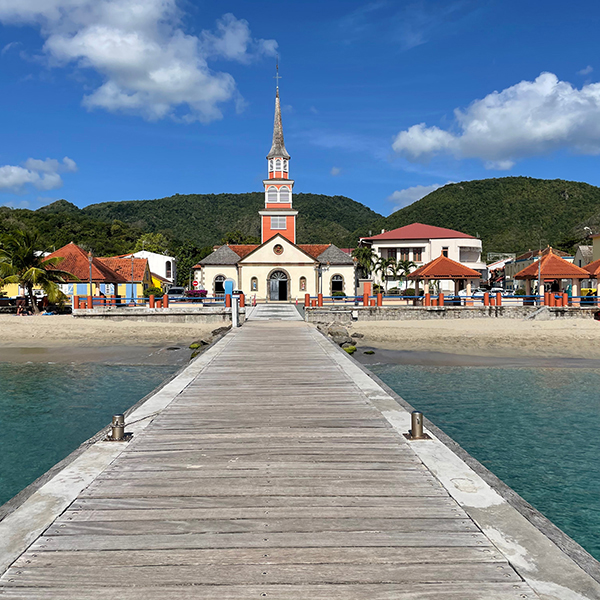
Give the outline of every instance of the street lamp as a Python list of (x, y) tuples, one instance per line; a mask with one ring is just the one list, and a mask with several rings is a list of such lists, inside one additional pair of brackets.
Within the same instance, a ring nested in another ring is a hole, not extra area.
[(90, 287), (89, 296), (91, 297), (93, 296), (92, 281), (92, 270), (93, 256), (91, 250), (88, 252), (89, 270), (89, 283)]

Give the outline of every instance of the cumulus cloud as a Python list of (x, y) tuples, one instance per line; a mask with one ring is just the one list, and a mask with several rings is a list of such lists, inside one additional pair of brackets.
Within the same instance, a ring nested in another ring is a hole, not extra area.
[(341, 168), (335, 166), (331, 168), (330, 173), (333, 176), (339, 176), (341, 173)]
[(589, 65), (586, 67), (577, 72), (579, 73), (577, 74), (583, 75), (587, 75), (593, 72), (593, 70), (594, 70), (592, 66)]
[(33, 185), (36, 189), (46, 191), (62, 187), (63, 183), (61, 173), (73, 172), (77, 171), (77, 164), (71, 159), (66, 157), (61, 161), (54, 159), (48, 159), (44, 160), (29, 158), (21, 166), (6, 165), (0, 167), (0, 191), (17, 192), (23, 191), (28, 184)]
[(409, 205), (425, 196), (446, 184), (433, 184), (428, 186), (419, 185), (395, 191), (391, 195), (387, 197), (387, 200), (394, 203), (394, 207), (391, 212), (394, 212)]
[(38, 26), (45, 41), (43, 50), (51, 66), (74, 65), (81, 69), (92, 69), (102, 76), (102, 84), (84, 98), (83, 103), (89, 109), (97, 108), (141, 115), (151, 121), (170, 116), (189, 121), (209, 122), (222, 116), (219, 105), (232, 99), (240, 106), (234, 79), (230, 74), (211, 70), (208, 64), (210, 57), (248, 63), (262, 56), (275, 54), (277, 46), (276, 40), (253, 39), (247, 21), (226, 13), (217, 23), (215, 31), (204, 31), (198, 36), (186, 34), (182, 27), (181, 16), (176, 0), (0, 0), (0, 22), (7, 24), (25, 24)]
[(555, 74), (544, 72), (533, 81), (523, 81), (500, 92), (493, 92), (481, 100), (477, 100), (464, 110), (455, 109), (455, 128), (450, 132), (434, 126), (428, 127), (423, 123), (411, 127), (397, 135), (393, 143), (393, 150), (410, 161), (425, 161), (438, 154), (450, 154), (458, 159), (475, 158), (482, 160), (488, 169), (508, 170), (521, 158), (544, 155), (560, 149), (566, 149), (583, 154), (600, 154), (600, 83), (590, 83), (578, 89), (567, 82), (559, 81)]

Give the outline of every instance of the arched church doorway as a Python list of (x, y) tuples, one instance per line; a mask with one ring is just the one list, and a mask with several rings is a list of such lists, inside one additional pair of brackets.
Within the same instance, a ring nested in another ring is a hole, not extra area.
[(269, 282), (269, 299), (272, 301), (288, 301), (288, 277), (286, 273), (280, 270), (276, 270), (270, 275)]

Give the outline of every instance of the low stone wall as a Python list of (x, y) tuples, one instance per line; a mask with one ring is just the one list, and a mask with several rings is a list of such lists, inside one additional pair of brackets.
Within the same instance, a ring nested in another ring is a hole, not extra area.
[[(203, 307), (199, 308), (187, 307), (152, 308), (144, 307), (99, 307), (92, 309), (81, 309), (73, 310), (73, 316), (77, 318), (107, 319), (116, 320), (156, 321), (173, 323), (180, 322), (219, 324), (231, 324), (231, 308), (227, 308), (222, 307)], [(245, 308), (239, 308), (239, 320), (242, 324), (245, 319)]]
[(311, 323), (328, 325), (334, 323), (346, 324), (356, 321), (387, 321), (410, 320), (499, 318), (519, 319), (532, 318), (546, 319), (569, 318), (592, 318), (598, 308), (575, 308), (569, 307), (553, 308), (529, 306), (469, 307), (417, 307), (407, 306), (371, 307), (357, 306), (353, 307), (345, 306), (326, 306), (322, 307), (305, 307), (305, 320)]

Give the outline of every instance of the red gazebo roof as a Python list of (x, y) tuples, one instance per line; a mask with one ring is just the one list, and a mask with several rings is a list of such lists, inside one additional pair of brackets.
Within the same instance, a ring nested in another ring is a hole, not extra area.
[(432, 261), (420, 267), (410, 274), (408, 278), (413, 280), (422, 279), (426, 280), (433, 279), (481, 279), (481, 273), (466, 266), (445, 256), (442, 255)]
[(514, 277), (516, 279), (537, 279), (539, 274), (542, 279), (586, 279), (590, 278), (590, 272), (571, 263), (558, 256), (550, 249), (548, 253), (542, 257), (539, 266), (537, 261), (531, 264), (517, 273)]
[(592, 262), (584, 267), (582, 268), (590, 274), (591, 278), (596, 278), (596, 279), (600, 278), (600, 259), (597, 260)]

